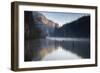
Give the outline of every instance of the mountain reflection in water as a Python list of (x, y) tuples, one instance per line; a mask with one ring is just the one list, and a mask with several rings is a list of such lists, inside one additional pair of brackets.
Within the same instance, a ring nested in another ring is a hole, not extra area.
[(25, 54), (24, 57), (25, 59), (23, 60), (28, 61), (36, 61), (47, 60), (45, 61), (50, 60), (63, 60), (74, 59), (89, 58), (90, 58), (90, 40), (88, 39), (83, 38), (85, 39), (78, 39), (74, 38), (74, 39), (69, 38), (63, 39), (65, 38), (60, 38), (60, 41), (59, 39), (58, 41), (59, 37), (58, 39), (56, 38), (48, 38), (46, 39), (37, 39), (29, 40), (25, 40), (25, 52), (24, 50)]

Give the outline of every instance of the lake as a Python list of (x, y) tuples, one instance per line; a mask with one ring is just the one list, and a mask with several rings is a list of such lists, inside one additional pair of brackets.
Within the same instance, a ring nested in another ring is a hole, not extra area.
[(89, 38), (66, 38), (52, 37), (48, 37), (45, 39), (39, 39), (25, 40), (25, 44), (23, 45), (25, 45), (24, 56), (24, 61), (42, 61), (57, 60), (62, 60), (77, 59), (90, 58), (90, 42)]

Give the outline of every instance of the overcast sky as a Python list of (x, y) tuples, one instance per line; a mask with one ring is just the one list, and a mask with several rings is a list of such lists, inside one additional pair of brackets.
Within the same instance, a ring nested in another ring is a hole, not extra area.
[(72, 21), (77, 20), (79, 18), (83, 16), (86, 16), (90, 14), (78, 13), (69, 13), (55, 12), (39, 12), (41, 13), (47, 17), (49, 19), (59, 24), (59, 27), (65, 24), (66, 23), (68, 23)]

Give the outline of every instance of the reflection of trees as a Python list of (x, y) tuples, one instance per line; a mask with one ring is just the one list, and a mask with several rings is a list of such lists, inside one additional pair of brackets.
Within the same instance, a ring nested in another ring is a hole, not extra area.
[[(44, 39), (33, 39), (35, 40), (30, 40), (26, 42), (25, 47), (25, 61), (30, 61), (34, 60), (32, 61), (40, 60), (46, 55), (56, 49), (57, 49), (57, 44), (56, 43), (58, 42)], [(28, 43), (29, 43), (29, 44), (28, 45)]]
[(90, 41), (60, 41), (54, 40), (40, 39), (36, 39), (32, 40), (27, 40), (25, 44), (25, 61), (37, 61), (41, 60), (48, 54), (56, 50), (56, 48), (57, 50), (59, 46), (63, 48), (61, 49), (66, 49), (66, 51), (70, 51), (84, 58), (90, 58)]
[(84, 58), (90, 58), (90, 41), (89, 40), (87, 41), (62, 41), (61, 43), (61, 47), (74, 53), (75, 53), (80, 56)]

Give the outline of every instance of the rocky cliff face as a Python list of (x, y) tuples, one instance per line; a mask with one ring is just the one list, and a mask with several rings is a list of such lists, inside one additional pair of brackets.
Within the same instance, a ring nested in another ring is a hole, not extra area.
[(48, 19), (42, 14), (36, 11), (32, 12), (33, 11), (25, 11), (24, 15), (25, 17), (25, 22), (24, 20), (25, 24), (25, 38), (28, 39), (41, 38), (45, 38), (45, 37), (50, 35), (50, 33), (51, 35), (53, 31), (54, 33), (55, 27), (58, 27), (58, 24), (53, 22), (54, 21), (52, 21)]
[(38, 12), (34, 11), (36, 12), (32, 12), (33, 17), (34, 21), (34, 23), (41, 23), (45, 25), (46, 26), (50, 27), (55, 28), (55, 26), (59, 25), (58, 24), (48, 19), (42, 14)]

